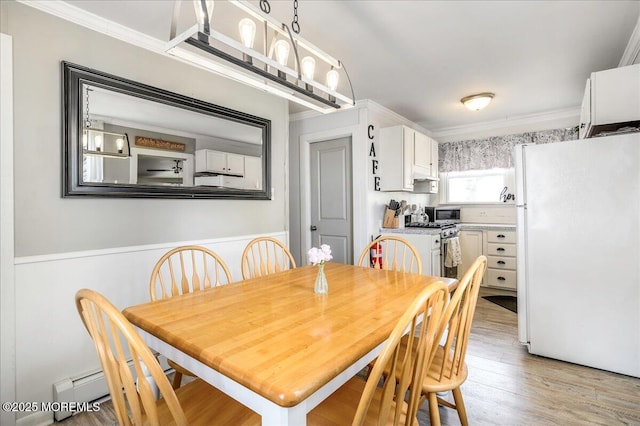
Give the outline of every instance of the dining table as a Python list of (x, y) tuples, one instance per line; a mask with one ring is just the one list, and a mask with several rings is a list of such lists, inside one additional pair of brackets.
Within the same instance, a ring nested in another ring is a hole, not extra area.
[(262, 425), (305, 425), (307, 413), (359, 372), (378, 356), (392, 330), (406, 309), (424, 288), (439, 281), (453, 289), (458, 282), (453, 279), (327, 262), (324, 269), (328, 285), (327, 294), (316, 294), (313, 287), (319, 267), (309, 265), (178, 296), (128, 307), (123, 312), (149, 346), (262, 416)]

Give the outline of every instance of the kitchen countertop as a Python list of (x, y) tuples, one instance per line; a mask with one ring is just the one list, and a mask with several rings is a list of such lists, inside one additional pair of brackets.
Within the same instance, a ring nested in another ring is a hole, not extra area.
[(440, 229), (436, 228), (421, 228), (417, 227), (415, 228), (381, 228), (379, 233), (387, 233), (410, 234), (417, 234), (436, 235), (440, 235)]
[(516, 230), (516, 224), (495, 224), (473, 223), (458, 223), (457, 225), (459, 229), (463, 230), (468, 229), (473, 229), (500, 230), (498, 229), (507, 230)]

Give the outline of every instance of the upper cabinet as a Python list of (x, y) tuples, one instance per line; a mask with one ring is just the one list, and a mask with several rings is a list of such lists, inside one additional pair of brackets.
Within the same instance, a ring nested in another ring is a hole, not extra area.
[(244, 177), (245, 172), (245, 157), (241, 155), (218, 151), (205, 149), (196, 151), (196, 172), (199, 173), (205, 172), (210, 173)]
[(624, 128), (640, 127), (640, 64), (638, 64), (592, 73), (586, 84), (581, 110), (579, 138), (588, 138), (601, 134), (619, 131)]
[(380, 138), (380, 164), (382, 177), (380, 186), (382, 191), (408, 191), (432, 193), (437, 192), (438, 166), (438, 157), (437, 142), (429, 137), (406, 126), (401, 125), (381, 129)]

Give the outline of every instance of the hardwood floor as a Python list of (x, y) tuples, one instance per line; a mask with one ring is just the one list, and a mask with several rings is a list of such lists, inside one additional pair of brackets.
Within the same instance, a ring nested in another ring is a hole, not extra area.
[[(480, 297), (478, 303), (468, 349), (467, 360), (469, 376), (462, 389), (470, 425), (640, 425), (640, 379), (531, 355), (517, 341), (517, 315)], [(80, 414), (58, 423), (63, 426), (106, 425), (115, 424), (111, 403), (105, 401), (100, 412)], [(440, 407), (442, 425), (460, 425), (456, 411)], [(428, 407), (426, 403), (419, 413), (420, 425), (429, 425)], [(499, 290), (482, 288), (480, 295), (508, 294)]]

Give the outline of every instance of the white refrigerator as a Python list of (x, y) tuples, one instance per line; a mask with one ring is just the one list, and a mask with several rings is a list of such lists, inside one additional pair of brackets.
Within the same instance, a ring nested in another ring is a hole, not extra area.
[(520, 145), (515, 147), (517, 226), (517, 263), (518, 329), (520, 343), (527, 345), (530, 353), (632, 376), (640, 377), (640, 133), (537, 145)]

